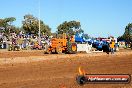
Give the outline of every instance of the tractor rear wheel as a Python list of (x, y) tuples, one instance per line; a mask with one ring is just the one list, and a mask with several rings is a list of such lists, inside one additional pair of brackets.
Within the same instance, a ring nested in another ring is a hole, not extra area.
[(73, 54), (77, 53), (77, 44), (76, 43), (72, 43), (68, 42), (67, 45), (67, 53)]

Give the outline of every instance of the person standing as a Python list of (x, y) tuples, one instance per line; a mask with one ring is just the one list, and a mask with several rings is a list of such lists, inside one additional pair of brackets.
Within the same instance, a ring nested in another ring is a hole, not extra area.
[(23, 38), (24, 37), (20, 36), (18, 38), (18, 43), (20, 47), (21, 50), (22, 48)]
[(115, 42), (113, 38), (110, 43), (110, 46), (111, 54), (114, 54), (115, 44)]

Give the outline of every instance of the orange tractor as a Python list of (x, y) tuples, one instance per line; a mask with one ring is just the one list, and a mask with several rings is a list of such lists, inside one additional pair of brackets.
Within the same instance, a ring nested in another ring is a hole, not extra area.
[(77, 52), (77, 43), (76, 45), (73, 35), (71, 38), (67, 38), (66, 36), (66, 32), (65, 34), (64, 32), (62, 38), (52, 38), (50, 43), (51, 43), (46, 49), (46, 53), (50, 53), (48, 54), (53, 53), (58, 53), (59, 54), (64, 53), (68, 53), (73, 54)]

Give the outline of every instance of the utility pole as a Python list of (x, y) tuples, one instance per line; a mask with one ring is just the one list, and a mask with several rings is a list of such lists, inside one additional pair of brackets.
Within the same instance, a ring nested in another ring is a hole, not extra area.
[(40, 23), (40, 0), (39, 1), (39, 44), (40, 46), (41, 38), (40, 27), (41, 26)]

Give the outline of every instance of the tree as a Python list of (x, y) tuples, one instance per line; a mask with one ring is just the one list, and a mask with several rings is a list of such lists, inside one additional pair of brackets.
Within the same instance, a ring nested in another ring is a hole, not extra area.
[(68, 22), (66, 21), (64, 22), (57, 27), (58, 31), (57, 30), (58, 34), (66, 33), (70, 36), (76, 33), (77, 30), (80, 30), (77, 32), (82, 32), (83, 30), (81, 28), (80, 22), (74, 21), (70, 21)]
[[(29, 14), (24, 16), (24, 21), (22, 21), (22, 25), (23, 23), (22, 27), (25, 31), (25, 32), (29, 34), (33, 34), (38, 35), (39, 29), (39, 20), (35, 17), (32, 15)], [(41, 20), (40, 19), (40, 24), (41, 34), (50, 35), (51, 35), (51, 29), (48, 25), (44, 24), (45, 23)]]
[(119, 41), (122, 41), (126, 39), (122, 36), (120, 36), (116, 39)]
[(8, 17), (10, 18), (5, 18), (4, 20), (7, 24), (11, 25), (14, 20), (15, 22), (16, 18), (12, 17)]
[(87, 34), (83, 34), (83, 36), (85, 39), (89, 39), (91, 37)]
[(15, 26), (11, 26), (10, 33), (14, 33), (19, 34), (21, 30), (21, 28)]
[(5, 27), (5, 28), (10, 25), (13, 24), (11, 23), (17, 19), (13, 17), (9, 17), (9, 18), (0, 19), (0, 27)]
[(123, 39), (127, 41), (128, 42), (132, 42), (132, 23), (130, 23), (126, 26), (124, 34), (118, 38), (119, 40), (122, 39), (123, 41)]
[(0, 19), (0, 27), (2, 28), (2, 32), (4, 32), (7, 37), (11, 32), (13, 29), (14, 32), (18, 30), (14, 30), (15, 28), (15, 26), (11, 24), (17, 19), (13, 17), (7, 17), (9, 18)]

